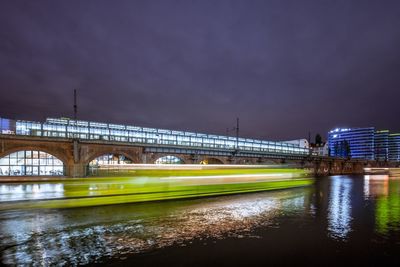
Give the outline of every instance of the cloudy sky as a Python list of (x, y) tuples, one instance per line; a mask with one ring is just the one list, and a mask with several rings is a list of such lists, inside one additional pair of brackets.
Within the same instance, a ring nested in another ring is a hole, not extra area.
[(79, 119), (144, 126), (225, 134), (226, 128), (233, 128), (239, 116), (242, 136), (278, 140), (308, 137), (308, 132), (325, 134), (329, 129), (339, 126), (353, 127), (372, 126), (400, 131), (400, 1), (303, 1), (219, 1), (215, 0), (183, 1), (98, 1), (21, 1), (0, 1), (0, 117), (42, 121), (46, 117), (73, 117), (73, 89), (78, 88)]

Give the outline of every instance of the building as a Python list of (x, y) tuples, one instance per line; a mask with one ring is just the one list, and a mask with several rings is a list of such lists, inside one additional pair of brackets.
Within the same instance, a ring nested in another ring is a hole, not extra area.
[(310, 145), (307, 139), (295, 139), (297, 140), (284, 141), (282, 142), (295, 145), (301, 147), (309, 149), (310, 147)]
[(15, 128), (16, 122), (13, 120), (2, 118), (0, 118), (0, 134), (15, 134), (16, 130)]
[(329, 152), (331, 156), (338, 157), (346, 157), (364, 159), (382, 161), (390, 160), (395, 161), (400, 161), (400, 134), (391, 134), (389, 130), (377, 130), (373, 127), (368, 127), (364, 128), (347, 128), (343, 129), (339, 128), (333, 130), (328, 133)]
[(391, 161), (400, 161), (400, 134), (398, 133), (394, 134), (389, 134), (388, 156), (388, 159)]
[(330, 155), (336, 157), (344, 157), (364, 159), (373, 160), (375, 159), (374, 143), (375, 129), (374, 127), (368, 127), (364, 128), (338, 128), (333, 130), (328, 133), (328, 139)]
[(316, 144), (312, 143), (310, 147), (312, 155), (317, 156), (329, 156), (329, 146), (327, 142), (324, 142), (320, 144)]
[(374, 140), (374, 150), (375, 160), (379, 160), (381, 161), (388, 160), (388, 156), (389, 138), (389, 130), (378, 130), (380, 131), (375, 131)]

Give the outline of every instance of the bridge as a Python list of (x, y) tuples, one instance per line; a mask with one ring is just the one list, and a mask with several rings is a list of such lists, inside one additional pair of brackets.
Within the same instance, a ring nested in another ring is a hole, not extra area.
[(155, 144), (151, 145), (137, 144), (125, 142), (90, 140), (85, 140), (51, 137), (8, 135), (0, 135), (0, 159), (17, 152), (22, 151), (41, 151), (49, 154), (60, 160), (63, 165), (63, 175), (70, 177), (82, 177), (88, 175), (88, 167), (90, 163), (97, 158), (107, 154), (121, 155), (128, 159), (133, 163), (141, 163), (154, 164), (158, 159), (168, 156), (179, 158), (183, 164), (198, 164), (202, 163), (217, 164), (289, 164), (301, 168), (312, 169), (316, 175), (338, 174), (353, 173), (362, 173), (364, 167), (397, 167), (399, 163), (389, 162), (382, 162), (348, 159), (322, 157), (306, 155), (284, 154), (261, 152), (256, 153), (247, 151), (219, 149), (184, 147), (169, 145)]
[(364, 167), (398, 167), (400, 162), (374, 161), (313, 156), (307, 148), (287, 142), (278, 142), (218, 135), (113, 124), (74, 120), (64, 118), (58, 119), (49, 118), (44, 122), (38, 122), (4, 119), (0, 118), (0, 175), (64, 175), (70, 177), (80, 177), (88, 175), (89, 165), (103, 163), (105, 155), (115, 155), (119, 164), (120, 157), (124, 162), (147, 164), (164, 163), (200, 164), (288, 164), (301, 168), (312, 169), (316, 175), (350, 173), (362, 173)]

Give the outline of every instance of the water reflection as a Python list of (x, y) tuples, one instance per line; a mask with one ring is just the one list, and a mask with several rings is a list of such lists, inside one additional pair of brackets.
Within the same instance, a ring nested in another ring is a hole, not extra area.
[(350, 224), (352, 220), (351, 213), (351, 202), (350, 204), (351, 197), (351, 191), (353, 182), (351, 178), (347, 178), (336, 176), (332, 177), (331, 176), (330, 194), (328, 210), (328, 230), (330, 234), (333, 238), (345, 239), (348, 235), (351, 230)]
[(374, 200), (376, 205), (375, 210), (375, 229), (378, 233), (383, 234), (388, 234), (393, 231), (400, 230), (400, 177), (393, 177), (386, 175), (365, 175), (365, 181), (364, 188), (365, 198)]
[(373, 199), (380, 196), (387, 196), (389, 192), (389, 176), (387, 175), (365, 175), (364, 178), (364, 198), (368, 200), (369, 199)]
[(400, 177), (369, 175), (371, 176), (339, 176), (319, 178), (314, 187), (309, 187), (277, 191), (189, 200), (91, 207), (87, 208), (31, 210), (0, 210), (0, 247), (2, 263), (10, 265), (78, 265), (94, 263), (104, 259), (123, 258), (130, 254), (141, 253), (171, 246), (185, 246), (191, 243), (207, 243), (212, 248), (227, 241), (218, 241), (229, 237), (235, 242), (240, 238), (248, 238), (241, 244), (245, 254), (262, 259), (268, 251), (268, 258), (276, 257), (276, 262), (280, 262), (280, 257), (295, 250), (305, 254), (309, 257), (319, 255), (333, 259), (339, 259), (343, 255), (355, 255), (369, 264), (370, 256), (380, 260), (381, 255), (388, 255), (398, 264), (400, 244)]
[(310, 205), (309, 198), (309, 188), (302, 188), (275, 192), (268, 192), (237, 196), (229, 196), (206, 199), (175, 202), (154, 203), (110, 206), (69, 210), (50, 210), (37, 213), (25, 211), (21, 214), (14, 212), (0, 213), (0, 248), (3, 254), (2, 259), (3, 263), (13, 265), (28, 265), (32, 263), (40, 265), (78, 265), (91, 263), (105, 257), (120, 256), (129, 253), (136, 253), (177, 244), (183, 245), (194, 240), (213, 240), (229, 236), (234, 237), (250, 236), (253, 228), (273, 224), (276, 216), (283, 214), (302, 213)]
[(60, 183), (60, 184), (54, 183), (56, 184), (46, 183), (44, 184), (0, 184), (0, 201), (14, 201), (30, 199), (31, 200), (35, 200), (49, 198), (60, 198), (64, 196), (64, 185)]

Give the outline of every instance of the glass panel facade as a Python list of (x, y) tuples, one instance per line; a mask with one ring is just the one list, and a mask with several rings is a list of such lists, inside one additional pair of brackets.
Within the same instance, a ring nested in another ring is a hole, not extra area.
[(345, 157), (358, 158), (363, 159), (385, 161), (385, 160), (400, 161), (400, 134), (390, 134), (389, 130), (381, 130), (375, 131), (374, 127), (369, 127), (367, 128), (337, 129), (330, 131), (328, 137), (330, 156)]
[(0, 134), (15, 134), (16, 130), (15, 128), (16, 124), (17, 123), (13, 120), (2, 118), (0, 118)]
[(108, 165), (125, 164), (132, 164), (132, 161), (122, 155), (110, 154), (105, 154), (93, 160), (88, 164), (91, 166)]
[(374, 136), (375, 130), (372, 126), (367, 128), (340, 129), (337, 129), (329, 132), (328, 137), (329, 147), (331, 156), (342, 157), (347, 157), (374, 160)]
[(375, 134), (374, 141), (374, 145), (375, 150), (374, 152), (376, 161), (377, 160), (382, 160), (380, 161), (388, 160), (389, 137), (389, 131), (387, 130), (382, 130), (380, 131), (376, 131)]
[(47, 175), (51, 176), (64, 175), (64, 165), (62, 161), (51, 155), (47, 153), (40, 151), (33, 151), (29, 150), (27, 151), (19, 151), (8, 155), (0, 159), (0, 176), (36, 176)]
[(388, 149), (389, 153), (389, 160), (394, 161), (400, 161), (400, 134), (390, 134), (389, 137), (389, 145)]
[(206, 148), (228, 150), (239, 150), (247, 152), (252, 152), (299, 155), (309, 155), (309, 149), (290, 144), (283, 142), (272, 142), (260, 140), (240, 138), (238, 140), (234, 137), (211, 134), (198, 133), (151, 128), (132, 126), (82, 121), (78, 121), (62, 118), (58, 119), (54, 118), (48, 118), (44, 123), (19, 120), (15, 122), (15, 134), (22, 135), (41, 136), (55, 138), (73, 138), (122, 142), (142, 144), (159, 145), (165, 145), (189, 148)]
[(181, 164), (185, 163), (179, 158), (175, 156), (169, 155), (162, 157), (156, 160), (155, 163), (156, 164)]

